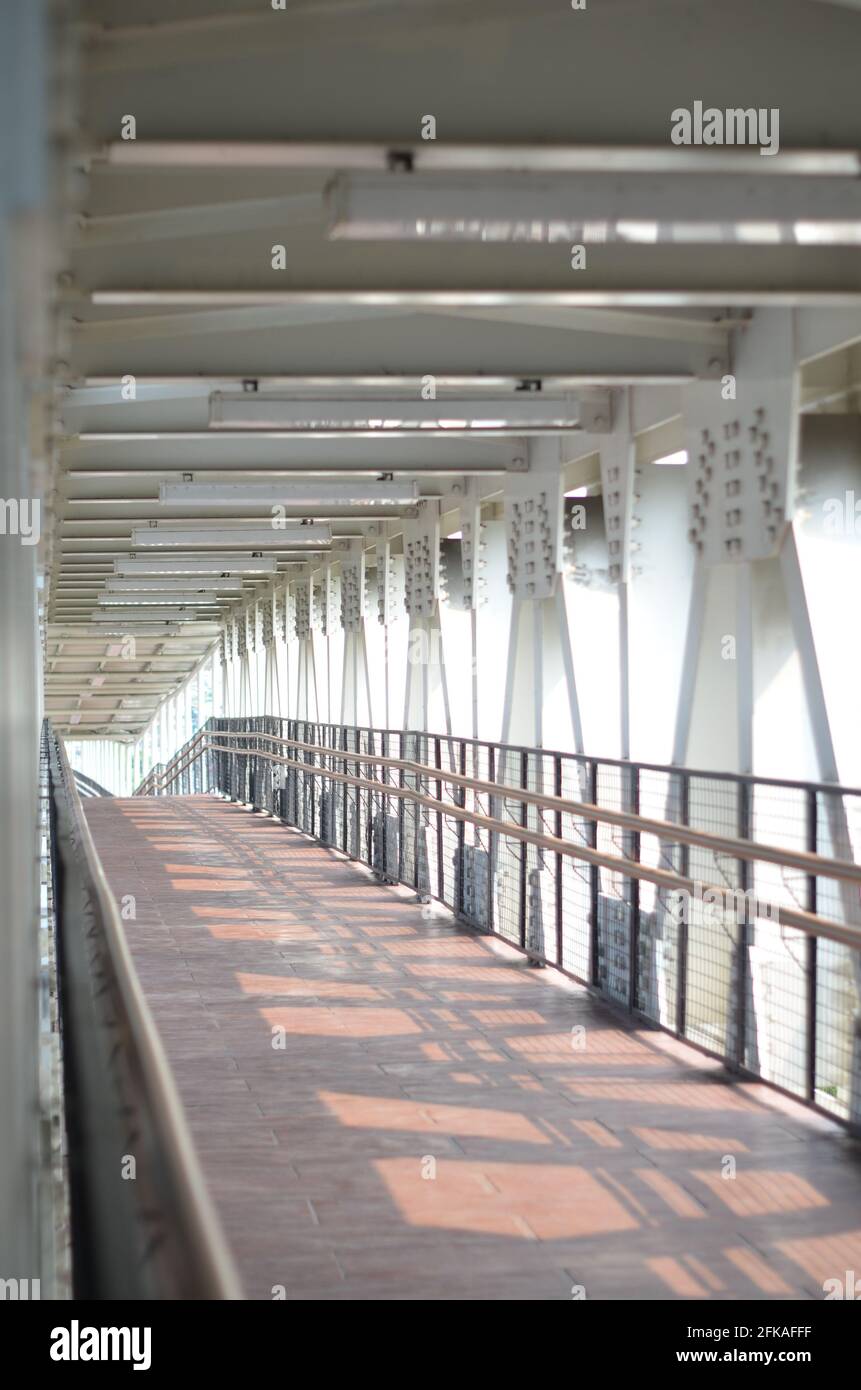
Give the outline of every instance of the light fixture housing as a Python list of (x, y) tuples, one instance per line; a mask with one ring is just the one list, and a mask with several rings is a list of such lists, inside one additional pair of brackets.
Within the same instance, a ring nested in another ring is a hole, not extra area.
[[(492, 172), (535, 172), (572, 174), (590, 172), (686, 173), (704, 169), (751, 174), (762, 172), (778, 177), (794, 173), (861, 176), (861, 155), (855, 147), (783, 148), (767, 161), (760, 158), (758, 150), (720, 146), (713, 147), (606, 143), (457, 142), (416, 140), (399, 142), (397, 147), (414, 171), (447, 174), (466, 171), (477, 177)], [(384, 172), (392, 168), (392, 142), (260, 140), (139, 140), (113, 140), (94, 153), (97, 161), (137, 168), (252, 169), (324, 170), (332, 168)]]
[(98, 600), (101, 605), (109, 607), (160, 605), (179, 605), (183, 607), (214, 607), (218, 605), (217, 595), (198, 592), (185, 592), (173, 590), (162, 592), (155, 590), (145, 590), (138, 593), (131, 592), (115, 593), (101, 593)]
[(328, 507), (367, 507), (370, 511), (376, 506), (414, 506), (419, 496), (416, 482), (358, 482), (345, 479), (337, 482), (225, 483), (185, 483), (161, 482), (159, 494), (161, 503), (177, 507), (240, 506), (250, 505), (303, 507), (325, 513)]
[(190, 555), (161, 554), (156, 551), (142, 559), (130, 556), (114, 560), (114, 575), (133, 576), (148, 576), (156, 574), (212, 574), (221, 576), (238, 575), (274, 575), (277, 571), (277, 557), (270, 555), (264, 555), (242, 552)]
[(132, 546), (135, 550), (173, 548), (183, 549), (228, 547), (233, 545), (250, 547), (256, 549), (267, 547), (285, 551), (328, 548), (333, 540), (329, 525), (286, 525), (281, 527), (271, 526), (250, 528), (232, 527), (225, 523), (221, 526), (196, 529), (176, 528), (168, 524), (132, 528)]
[(151, 608), (131, 606), (127, 611), (114, 612), (98, 609), (92, 611), (89, 620), (95, 622), (155, 622), (187, 621), (194, 618), (197, 610), (180, 607), (170, 608), (155, 607)]
[(253, 393), (213, 393), (210, 397), (210, 429), (282, 431), (286, 434), (334, 434), (393, 437), (437, 432), (448, 435), (490, 433), (500, 436), (563, 431), (580, 429), (578, 403), (570, 397), (544, 397), (530, 392), (515, 392), (499, 397), (447, 397), (428, 400), (408, 397), (304, 400)]
[[(456, 240), (591, 243), (614, 241), (665, 243), (759, 243), (771, 240), (810, 244), (857, 244), (861, 239), (861, 186), (857, 175), (790, 174), (759, 179), (706, 163), (694, 172), (669, 171), (661, 174), (592, 172), (560, 177), (525, 174), (489, 175), (485, 177), (346, 173), (335, 178), (326, 191), (328, 234), (333, 239)], [(760, 174), (771, 160), (760, 159)]]
[[(183, 625), (175, 621), (148, 620), (133, 616), (107, 612), (103, 615), (105, 620), (94, 624), (89, 620), (75, 626), (91, 642), (97, 635), (100, 640), (106, 637), (126, 637), (130, 635), (139, 638), (189, 637)], [(217, 630), (217, 624), (213, 619), (202, 620), (208, 629)], [(192, 634), (192, 640), (200, 640), (202, 634)]]
[(112, 593), (139, 593), (151, 590), (162, 592), (177, 592), (201, 594), (238, 595), (243, 591), (243, 581), (241, 577), (207, 576), (199, 578), (179, 576), (174, 578), (158, 576), (131, 578), (108, 577), (105, 581), (105, 591)]

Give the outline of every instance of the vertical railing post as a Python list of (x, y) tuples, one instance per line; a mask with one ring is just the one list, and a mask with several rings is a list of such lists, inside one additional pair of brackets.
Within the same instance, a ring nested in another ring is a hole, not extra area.
[[(739, 875), (744, 907), (739, 925), (737, 952), (735, 1018), (736, 1032), (734, 1061), (739, 1068), (744, 1066), (746, 1051), (748, 960), (750, 933), (748, 890), (750, 885), (750, 868), (747, 860), (739, 860)], [(738, 834), (739, 839), (750, 839), (752, 813), (751, 798), (752, 788), (748, 781), (739, 779)]]
[[(397, 797), (398, 848), (397, 881), (400, 883), (404, 882), (405, 852), (404, 845), (406, 817), (405, 812), (407, 799), (403, 796)], [(405, 750), (406, 731), (401, 731), (398, 736), (399, 761), (406, 761)], [(398, 784), (401, 789), (406, 787), (405, 770), (402, 766), (398, 773)]]
[[(555, 914), (556, 936), (556, 963), (558, 968), (563, 969), (563, 945), (564, 929), (563, 906), (563, 856), (558, 852), (555, 857)], [(554, 759), (554, 796), (562, 798), (562, 755), (556, 755)], [(561, 841), (563, 831), (561, 811), (557, 810), (554, 817), (554, 834), (557, 839)]]
[[(375, 795), (373, 788), (369, 787), (367, 794), (366, 836), (366, 862), (372, 866), (374, 861), (373, 842)], [(365, 730), (367, 735), (365, 751), (366, 755), (372, 755), (376, 752), (376, 748), (372, 729)], [(371, 783), (375, 778), (378, 769), (370, 763), (366, 762), (366, 777)]]
[[(632, 875), (629, 880), (629, 959), (628, 1006), (633, 1013), (639, 1005), (639, 951), (641, 922), (640, 917), (640, 880)], [(626, 771), (626, 809), (630, 814), (639, 815), (640, 803), (640, 771), (638, 765), (630, 765)], [(640, 857), (640, 835), (638, 831), (631, 831), (624, 838), (626, 856), (636, 862)]]
[[(591, 938), (590, 983), (597, 989), (600, 984), (600, 933), (599, 914), (600, 892), (600, 868), (593, 864), (590, 868), (590, 916)], [(589, 801), (592, 806), (598, 806), (598, 763), (592, 760), (589, 777)], [(598, 823), (596, 819), (591, 819), (589, 831), (589, 845), (595, 851), (598, 847)]]
[[(687, 977), (690, 900), (683, 905), (685, 910), (680, 913), (677, 927), (676, 1031), (680, 1037), (684, 1037), (686, 1029)], [(688, 772), (684, 771), (679, 774), (678, 782), (679, 794), (679, 822), (686, 827), (690, 824), (690, 778)], [(682, 843), (679, 847), (679, 874), (687, 880), (690, 875), (690, 846)]]
[[(526, 950), (527, 938), (528, 890), (528, 846), (525, 841), (521, 841), (519, 885), (519, 942), (522, 949)], [(528, 789), (529, 753), (523, 750), (520, 757), (521, 767), (520, 784), (523, 789)], [(521, 826), (525, 829), (528, 825), (528, 804), (524, 801), (521, 805)]]
[[(414, 874), (414, 882), (417, 894), (420, 900), (429, 893), (429, 882), (423, 883), (420, 871), (420, 860), (422, 840), (422, 818), (425, 813), (416, 800), (413, 804), (412, 827)], [(419, 763), (425, 763), (427, 758), (426, 746), (422, 742), (422, 736), (410, 733), (408, 738), (412, 739), (413, 760)], [(427, 790), (424, 777), (417, 775), (414, 779), (415, 791), (419, 796)]]
[[(465, 907), (466, 835), (466, 823), (460, 818), (457, 822), (457, 893), (456, 910), (458, 915), (463, 915)], [(461, 775), (466, 775), (466, 743), (461, 740), (458, 765), (458, 770)], [(462, 808), (466, 806), (466, 790), (463, 786), (456, 788), (453, 797), (454, 803)]]
[[(498, 844), (495, 833), (491, 830), (488, 841), (487, 909), (487, 931), (494, 931), (495, 913), (495, 868), (498, 851)], [(488, 781), (494, 783), (496, 779), (496, 745), (488, 745)], [(497, 817), (498, 806), (495, 798), (491, 796), (488, 803), (489, 815), (492, 820)]]
[[(362, 857), (361, 844), (362, 796), (361, 788), (357, 784), (354, 788), (352, 815), (354, 820), (354, 834), (351, 830), (352, 857), (361, 862)], [(353, 751), (356, 755), (354, 763), (354, 771), (356, 779), (361, 778), (361, 764), (359, 759), (360, 747), (360, 741), (357, 729), (351, 726)]]
[[(316, 793), (317, 777), (313, 772), (309, 775), (310, 785), (310, 833), (313, 838), (316, 834), (317, 819), (316, 814)], [(311, 768), (315, 768), (317, 764), (316, 754), (312, 751), (307, 753), (307, 762)], [(317, 726), (313, 725), (312, 734), (309, 738), (306, 730), (306, 740), (313, 745), (317, 740)]]
[[(344, 853), (349, 853), (348, 824), (349, 800), (349, 783), (343, 781), (342, 786), (342, 842), (341, 847)], [(341, 726), (340, 737), (341, 747), (345, 755), (347, 750), (347, 733), (346, 726)], [(339, 761), (342, 773), (347, 773), (347, 760), (345, 756)]]
[[(386, 791), (380, 794), (382, 827), (382, 857), (383, 873), (386, 878), (390, 878), (388, 824), (390, 815), (390, 797)], [(374, 770), (374, 776), (386, 786), (389, 782), (389, 770), (386, 764), (380, 764)], [(380, 735), (380, 755), (385, 758), (389, 756), (389, 740), (388, 731), (384, 730)]]
[[(442, 811), (436, 812), (437, 862), (437, 873), (438, 887), (437, 896), (440, 901), (445, 901), (444, 882), (443, 847), (443, 828)], [(440, 770), (442, 766), (441, 753), (441, 740), (436, 736), (434, 743), (435, 767)], [(435, 795), (438, 802), (442, 802), (442, 780), (437, 778)]]
[[(816, 1093), (817, 1055), (817, 937), (808, 932), (806, 943), (806, 1028), (807, 1032), (806, 1081), (807, 1099), (815, 1103)], [(814, 855), (818, 853), (818, 799), (816, 790), (811, 789), (807, 791), (806, 844), (807, 851)], [(817, 877), (814, 873), (807, 876), (806, 889), (806, 910), (814, 915), (817, 911)]]

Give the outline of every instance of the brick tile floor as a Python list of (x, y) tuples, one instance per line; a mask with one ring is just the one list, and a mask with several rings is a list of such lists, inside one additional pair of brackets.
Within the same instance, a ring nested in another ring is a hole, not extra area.
[[(115, 896), (136, 912), (126, 925), (137, 969), (175, 1074), (205, 1174), (250, 1298), (306, 1299), (570, 1299), (580, 1287), (589, 1299), (822, 1298), (822, 1281), (861, 1267), (861, 1170), (857, 1147), (834, 1126), (755, 1084), (729, 1084), (721, 1066), (658, 1032), (628, 1023), (551, 970), (534, 970), (503, 944), (461, 928), (443, 909), (420, 909), (406, 890), (378, 886), (366, 870), (267, 818), (211, 797), (86, 801), (87, 816)], [(585, 1027), (585, 1047), (570, 1047), (573, 1027)], [(725, 1177), (727, 1155), (735, 1160), (736, 1177)]]

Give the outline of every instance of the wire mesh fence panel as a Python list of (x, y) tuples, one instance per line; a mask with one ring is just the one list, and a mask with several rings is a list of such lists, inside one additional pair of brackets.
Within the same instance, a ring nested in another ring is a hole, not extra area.
[[(562, 934), (560, 966), (584, 982), (591, 980), (592, 879), (598, 875), (587, 861), (563, 855), (561, 865), (561, 916)], [(580, 759), (561, 758), (558, 779), (558, 794), (564, 799), (591, 805), (592, 765)], [(595, 822), (571, 813), (561, 813), (556, 824), (556, 832), (560, 838), (587, 850), (592, 848)]]
[[(382, 881), (389, 881), (388, 865), (391, 857), (389, 842), (392, 834), (388, 813), (388, 798), (376, 790), (369, 792), (369, 802), (371, 863), (375, 873)], [(365, 749), (367, 754), (385, 756), (385, 734), (378, 735), (369, 729), (365, 734)], [(384, 765), (368, 760), (365, 767), (365, 776), (370, 781), (386, 784), (389, 771)]]
[(461, 888), (460, 859), (460, 823), (454, 818), (448, 815), (442, 815), (442, 882), (441, 901), (454, 912), (459, 911)]
[[(737, 895), (737, 914), (747, 929), (744, 1065), (750, 1070), (800, 1096), (807, 1096), (810, 1088), (810, 1062), (814, 1017), (810, 1007), (810, 960), (807, 934), (780, 922), (781, 909), (806, 910), (810, 899), (809, 877), (801, 870), (759, 861), (746, 865), (746, 893)], [(807, 851), (810, 834), (807, 794), (804, 790), (758, 782), (751, 787), (750, 835), (757, 842), (799, 852)]]
[[(627, 1004), (631, 997), (631, 880), (624, 872), (601, 866), (598, 874), (596, 983), (614, 1000)], [(625, 810), (626, 796), (623, 770), (616, 765), (597, 763), (596, 805), (616, 811)], [(624, 830), (605, 822), (597, 822), (596, 847), (600, 853), (618, 858), (625, 857), (627, 850)]]
[[(741, 1016), (739, 1010), (741, 970), (742, 933), (736, 918), (734, 899), (727, 899), (727, 892), (743, 887), (739, 861), (733, 856), (692, 844), (689, 848), (689, 876), (694, 886), (691, 895), (683, 900), (683, 912), (686, 916), (685, 1036), (697, 1044), (737, 1062), (739, 1058)], [(743, 809), (737, 784), (714, 778), (691, 775), (689, 779), (688, 812), (691, 827), (736, 838)]]
[[(426, 805), (420, 803), (410, 808), (413, 824), (413, 852), (415, 860), (415, 882), (419, 897), (428, 900), (437, 893), (438, 875), (436, 817)], [(416, 761), (421, 767), (427, 768), (435, 765), (434, 739), (427, 735), (422, 734), (409, 736), (415, 741)], [(436, 783), (428, 773), (418, 773), (414, 779), (420, 796), (431, 798), (436, 796)]]
[(345, 731), (337, 726), (330, 726), (327, 735), (328, 746), (338, 750), (332, 757), (331, 762), (332, 771), (341, 775), (332, 779), (330, 787), (331, 801), (331, 841), (341, 852), (348, 853), (348, 840), (347, 831), (349, 810), (348, 805), (348, 784), (341, 779), (345, 773), (346, 761), (340, 754), (346, 748)]
[[(525, 944), (524, 892), (526, 869), (525, 845), (517, 839), (499, 832), (496, 837), (493, 859), (493, 884), (494, 918), (497, 933), (506, 940), (518, 945)], [(520, 750), (501, 747), (497, 749), (494, 781), (507, 787), (519, 787), (522, 774), (522, 756)], [(492, 797), (495, 819), (513, 824), (523, 824), (524, 806), (511, 792)]]
[[(361, 788), (354, 785), (349, 785), (346, 792), (345, 823), (345, 850), (352, 858), (361, 859), (364, 840), (362, 825), (363, 817), (362, 813), (363, 799)], [(358, 754), (360, 750), (360, 737), (357, 729), (345, 728), (344, 733), (344, 745), (348, 754)], [(361, 765), (358, 759), (348, 756), (344, 763), (344, 771), (351, 776), (359, 778)]]
[[(489, 832), (477, 824), (465, 823), (462, 829), (462, 859), (461, 916), (477, 928), (485, 930), (490, 928), (492, 899), (490, 891), (491, 878)], [(465, 775), (476, 781), (488, 782), (490, 766), (489, 750), (486, 744), (462, 744), (461, 760)], [(486, 817), (490, 815), (491, 794), (470, 787), (461, 796), (462, 806), (471, 814)]]
[[(682, 909), (684, 902), (678, 891), (642, 879), (639, 886), (638, 972), (637, 995), (639, 1011), (663, 1026), (674, 1029), (679, 1026), (680, 985), (684, 977), (684, 955), (687, 945)], [(639, 812), (645, 819), (683, 824), (687, 818), (687, 787), (684, 777), (673, 771), (641, 769), (639, 779)], [(688, 870), (687, 847), (669, 835), (643, 833), (639, 837), (639, 860), (646, 868), (686, 875)]]
[[(399, 845), (400, 855), (399, 876), (401, 881), (415, 887), (422, 897), (417, 879), (417, 833), (420, 808), (417, 802), (410, 797), (397, 798), (399, 822)], [(419, 765), (422, 760), (418, 737), (413, 733), (402, 732), (397, 735), (397, 757), (402, 761)], [(403, 789), (417, 795), (422, 794), (419, 774), (402, 768), (396, 775), (397, 784)]]
[[(323, 843), (333, 846), (338, 846), (338, 830), (340, 825), (339, 806), (340, 784), (333, 776), (320, 778), (319, 818), (320, 822), (320, 838)], [(324, 752), (321, 756), (321, 764), (330, 774), (339, 771), (335, 755)], [(332, 730), (328, 726), (323, 732), (325, 748), (332, 748)]]
[[(557, 928), (557, 911), (559, 903), (559, 867), (555, 853), (534, 845), (526, 845), (525, 904), (525, 945), (530, 954), (539, 959), (557, 964), (558, 937)], [(556, 762), (552, 754), (533, 752), (522, 755), (522, 781), (529, 791), (550, 796), (556, 795)], [(553, 812), (539, 806), (527, 804), (523, 818), (527, 828), (541, 835), (555, 836), (556, 818)]]
[[(814, 1001), (816, 1024), (815, 1056), (813, 1062), (815, 1102), (843, 1118), (861, 1121), (861, 1037), (857, 1026), (861, 1013), (861, 951), (820, 937), (815, 946), (815, 978)], [(861, 847), (861, 796), (820, 790), (816, 795), (815, 821), (818, 853), (823, 856), (857, 861)], [(813, 888), (817, 913), (839, 923), (858, 928), (861, 924), (861, 892), (858, 885), (821, 875), (815, 877)]]
[[(365, 786), (359, 785), (356, 790), (356, 831), (355, 854), (356, 858), (369, 865), (373, 862), (372, 846), (373, 830), (373, 815), (372, 792)], [(369, 751), (367, 731), (356, 729), (355, 734), (355, 748), (358, 756), (353, 769), (356, 776), (363, 784), (373, 775), (373, 768), (369, 768), (367, 757)]]
[[(309, 770), (317, 765), (317, 754), (308, 748), (300, 750), (298, 759), (303, 765), (300, 784), (300, 828), (306, 833), (315, 835), (318, 823), (316, 812), (316, 794), (318, 778)], [(301, 725), (300, 739), (304, 744), (316, 744), (316, 726), (306, 722)]]

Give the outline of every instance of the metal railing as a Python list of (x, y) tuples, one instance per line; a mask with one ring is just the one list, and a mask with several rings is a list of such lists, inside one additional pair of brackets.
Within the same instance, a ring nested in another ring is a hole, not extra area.
[(86, 822), (77, 787), (62, 744), (46, 722), (42, 738), (48, 765), (51, 864), (54, 889), (71, 1213), (73, 1296), (77, 1299), (226, 1299), (242, 1297), (230, 1255), (212, 1209), (169, 1068), (136, 976), (117, 906), (108, 888)]
[(150, 771), (138, 794), (216, 792), (265, 810), (370, 866), (381, 880), (410, 885), (423, 898), (437, 898), (477, 929), (494, 933), (540, 962), (561, 969), (606, 997), (728, 1063), (857, 1126), (861, 1121), (861, 1041), (857, 1032), (861, 994), (861, 790), (607, 759), (407, 731), (385, 731), (267, 717), (210, 720), (166, 766)]
[(82, 799), (93, 797), (110, 797), (114, 795), (94, 779), (77, 769), (73, 769), (73, 775), (78, 792)]

